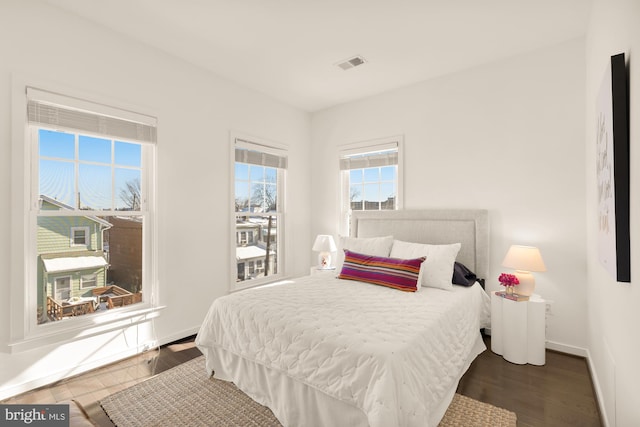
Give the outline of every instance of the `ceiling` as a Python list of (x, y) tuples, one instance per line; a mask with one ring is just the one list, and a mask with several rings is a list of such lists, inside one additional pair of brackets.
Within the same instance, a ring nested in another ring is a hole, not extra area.
[[(44, 0), (49, 3), (195, 64), (229, 80), (306, 111), (312, 112), (485, 63), (584, 36), (592, 0), (178, 0)], [(361, 66), (344, 71), (335, 64), (360, 54), (367, 62)]]

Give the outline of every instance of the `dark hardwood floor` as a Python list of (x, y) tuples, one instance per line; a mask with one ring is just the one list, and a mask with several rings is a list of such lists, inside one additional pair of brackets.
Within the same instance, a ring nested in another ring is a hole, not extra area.
[[(515, 365), (488, 350), (476, 359), (459, 384), (458, 392), (472, 398), (511, 410), (517, 414), (519, 426), (600, 426), (601, 424), (588, 367), (585, 359), (551, 351), (546, 351), (546, 362), (545, 366)], [(1, 403), (54, 403), (73, 399), (79, 402), (98, 426), (112, 427), (113, 425), (100, 407), (99, 401), (107, 396), (200, 355), (193, 342), (194, 336), (119, 362), (7, 399)], [(490, 350), (490, 338), (486, 337), (485, 342)]]
[(519, 426), (601, 426), (601, 420), (586, 359), (549, 350), (546, 351), (546, 362), (544, 366), (524, 365), (516, 365), (505, 360), (500, 356), (491, 352), (490, 337), (484, 337), (488, 349), (477, 358), (463, 377), (458, 387), (457, 393), (516, 412)]

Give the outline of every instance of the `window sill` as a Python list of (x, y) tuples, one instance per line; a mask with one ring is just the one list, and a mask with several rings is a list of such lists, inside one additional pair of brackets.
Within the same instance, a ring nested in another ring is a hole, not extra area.
[[(255, 280), (244, 280), (246, 281), (236, 283), (230, 290), (230, 293), (232, 293), (249, 289), (281, 284), (290, 280), (290, 276), (279, 275), (277, 276), (273, 276), (268, 280), (263, 279)], [(243, 285), (238, 284), (242, 283)]]
[(142, 323), (159, 316), (165, 306), (153, 307), (146, 305), (145, 307), (97, 316), (91, 316), (86, 319), (74, 318), (71, 326), (55, 324), (38, 326), (38, 330), (21, 339), (10, 342), (5, 346), (5, 352), (13, 354), (53, 345), (58, 345), (79, 340)]

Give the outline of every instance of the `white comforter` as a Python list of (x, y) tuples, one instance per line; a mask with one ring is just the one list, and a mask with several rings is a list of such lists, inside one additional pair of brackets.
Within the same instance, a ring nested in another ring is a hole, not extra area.
[[(290, 283), (236, 293), (214, 300), (195, 341), (207, 356), (206, 348), (223, 349), (240, 357), (277, 371), (326, 394), (363, 410), (371, 427), (424, 426), (429, 424), (430, 412), (446, 398), (447, 391), (454, 387), (464, 370), (481, 328), (489, 325), (489, 298), (477, 283), (471, 289), (455, 286), (454, 292), (423, 287), (419, 292), (409, 293), (374, 285), (317, 275), (299, 279)], [(211, 372), (216, 363), (207, 359), (207, 369)]]

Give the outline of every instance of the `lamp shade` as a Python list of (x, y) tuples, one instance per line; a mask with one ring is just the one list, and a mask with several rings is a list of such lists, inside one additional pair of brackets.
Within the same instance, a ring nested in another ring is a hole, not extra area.
[(333, 237), (330, 235), (318, 235), (314, 243), (312, 250), (320, 252), (333, 252), (337, 250)]
[(509, 249), (502, 263), (502, 266), (523, 271), (529, 271), (540, 272), (547, 271), (538, 248), (529, 246), (516, 245), (512, 245)]

